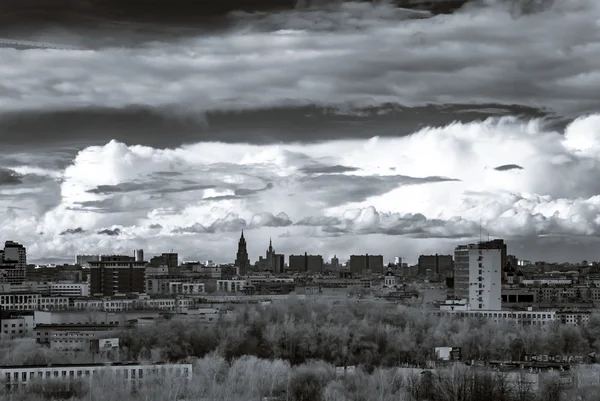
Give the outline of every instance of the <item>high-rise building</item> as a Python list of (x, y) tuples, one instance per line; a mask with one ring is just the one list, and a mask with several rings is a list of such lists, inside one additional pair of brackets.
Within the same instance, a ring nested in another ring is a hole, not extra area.
[(152, 257), (148, 263), (149, 267), (166, 267), (169, 269), (175, 269), (179, 266), (178, 253), (163, 253), (160, 255)]
[(334, 255), (334, 256), (331, 260), (331, 269), (333, 270), (337, 270), (341, 267), (340, 266), (339, 260), (336, 255)]
[(240, 239), (238, 244), (238, 248), (234, 265), (239, 275), (246, 275), (250, 267), (250, 263), (247, 250), (247, 246), (246, 241), (244, 237), (243, 230), (242, 230)]
[(454, 297), (461, 299), (466, 299), (470, 309), (475, 310), (501, 310), (501, 284), (503, 264), (503, 258), (506, 254), (506, 246), (503, 240), (495, 240), (476, 244), (456, 246), (454, 257)]
[(306, 253), (303, 255), (289, 255), (289, 269), (293, 271), (304, 273), (323, 273), (323, 259), (321, 255), (309, 255)]
[(383, 255), (350, 255), (350, 270), (352, 274), (360, 275), (373, 274), (383, 274), (384, 272)]
[(26, 248), (22, 245), (16, 242), (12, 241), (6, 241), (4, 246), (3, 259), (5, 261), (16, 261), (16, 267), (21, 268), (26, 268), (27, 266)]
[(139, 262), (144, 261), (144, 253), (143, 249), (138, 249), (134, 251), (135, 259), (135, 261)]
[(418, 274), (422, 276), (433, 275), (440, 275), (445, 277), (451, 274), (453, 267), (453, 259), (452, 255), (440, 255), (436, 254), (434, 255), (420, 255), (418, 261)]
[(258, 266), (260, 270), (267, 270), (272, 272), (275, 274), (279, 274), (284, 273), (285, 269), (284, 262), (284, 255), (276, 253), (272, 245), (272, 241), (270, 238), (269, 246), (266, 252), (266, 258), (259, 257)]
[(90, 294), (93, 296), (111, 296), (132, 293), (143, 293), (145, 289), (145, 271), (147, 263), (144, 261), (136, 261), (131, 257), (124, 257), (120, 261), (118, 256), (115, 255), (111, 256), (103, 256), (100, 261), (95, 262), (89, 261), (90, 271)]

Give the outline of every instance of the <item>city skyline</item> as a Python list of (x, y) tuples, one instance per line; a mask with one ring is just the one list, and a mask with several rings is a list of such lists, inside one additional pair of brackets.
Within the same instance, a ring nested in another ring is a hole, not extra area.
[(235, 15), (232, 26), (216, 35), (158, 26), (151, 34), (100, 23), (92, 35), (73, 26), (61, 33), (24, 24), (20, 38), (76, 46), (82, 50), (1, 49), (0, 98), (0, 237), (26, 243), (32, 260), (60, 258), (66, 260), (79, 253), (121, 253), (140, 248), (160, 252), (174, 248), (185, 258), (210, 259), (235, 254), (236, 238), (242, 227), (249, 238), (249, 255), (260, 255), (271, 236), (279, 253), (310, 252), (330, 256), (356, 253), (383, 254), (386, 260), (398, 255), (413, 261), (421, 254), (450, 252), (457, 244), (478, 241), (481, 223), (484, 235), (503, 239), (523, 259), (558, 261), (596, 260), (600, 243), (599, 157), (600, 85), (593, 72), (600, 61), (597, 1), (575, 0), (517, 14), (500, 1), (466, 7), (452, 14), (425, 18), (386, 5), (358, 4), (258, 15)]

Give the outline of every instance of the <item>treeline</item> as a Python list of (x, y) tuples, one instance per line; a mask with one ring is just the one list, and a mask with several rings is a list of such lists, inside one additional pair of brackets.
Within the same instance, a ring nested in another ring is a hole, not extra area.
[(95, 401), (164, 401), (179, 400), (212, 401), (224, 400), (231, 401), (267, 400), (272, 401), (500, 401), (560, 401), (564, 400), (597, 401), (598, 389), (561, 391), (557, 377), (548, 377), (537, 389), (519, 378), (511, 380), (507, 374), (490, 371), (475, 371), (460, 365), (440, 371), (403, 372), (395, 368), (376, 368), (371, 374), (360, 369), (351, 374), (337, 375), (333, 365), (320, 361), (313, 361), (292, 367), (287, 361), (259, 359), (250, 355), (230, 361), (216, 353), (212, 353), (194, 362), (194, 376), (187, 384), (172, 378), (146, 376), (144, 383), (133, 390), (123, 379), (107, 378), (96, 378), (92, 381), (69, 382), (34, 382), (10, 395), (12, 401), (46, 401), (50, 400)]
[(229, 361), (247, 355), (268, 359), (282, 359), (296, 366), (311, 360), (321, 360), (336, 366), (361, 366), (370, 372), (376, 367), (393, 367), (401, 365), (421, 365), (432, 358), (434, 346), (460, 346), (465, 360), (519, 360), (526, 354), (586, 355), (591, 352), (600, 350), (600, 315), (594, 314), (586, 327), (575, 327), (557, 324), (549, 326), (514, 326), (478, 320), (434, 316), (417, 307), (408, 307), (391, 304), (364, 302), (327, 303), (292, 300), (265, 306), (245, 305), (237, 307), (236, 321), (223, 321), (210, 325), (175, 319), (152, 326), (126, 330), (121, 335), (123, 357), (130, 359), (143, 359), (177, 361), (191, 356), (201, 358), (216, 350)]

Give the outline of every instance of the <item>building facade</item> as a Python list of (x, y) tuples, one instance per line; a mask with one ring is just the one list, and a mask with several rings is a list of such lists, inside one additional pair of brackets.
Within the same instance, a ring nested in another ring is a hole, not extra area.
[(4, 261), (15, 261), (18, 268), (27, 268), (27, 262), (26, 249), (23, 245), (13, 241), (6, 241), (4, 246), (4, 250), (3, 257)]
[(453, 259), (452, 255), (440, 255), (437, 254), (433, 255), (420, 255), (418, 261), (418, 275), (423, 276), (440, 275), (444, 277), (452, 273), (453, 265)]
[(384, 274), (384, 270), (383, 255), (350, 255), (350, 269), (351, 273), (356, 275), (379, 274)]
[(118, 260), (102, 261), (96, 262), (89, 262), (90, 268), (90, 294), (94, 296), (109, 296), (122, 295), (130, 293), (144, 293), (144, 285), (146, 262), (137, 262), (129, 260)]
[[(459, 246), (455, 249), (454, 262), (454, 294), (457, 299), (466, 299), (471, 310), (501, 310), (502, 304), (501, 292), (502, 272), (502, 245), (504, 245), (502, 239), (488, 242)], [(504, 246), (504, 254), (506, 254), (506, 246)]]
[(323, 273), (323, 259), (321, 255), (309, 255), (306, 253), (303, 255), (289, 255), (289, 270), (296, 271), (302, 273)]

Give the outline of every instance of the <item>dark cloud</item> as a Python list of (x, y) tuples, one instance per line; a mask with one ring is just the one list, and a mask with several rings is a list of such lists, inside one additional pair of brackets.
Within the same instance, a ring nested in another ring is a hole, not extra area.
[(189, 226), (177, 228), (172, 231), (174, 233), (206, 233), (229, 232), (236, 232), (246, 228), (275, 227), (286, 227), (292, 225), (292, 221), (284, 212), (274, 215), (268, 212), (254, 214), (249, 224), (243, 219), (236, 214), (232, 213), (223, 218), (218, 219), (208, 226), (203, 225), (199, 223), (195, 223)]
[(162, 225), (158, 224), (152, 224), (148, 227), (151, 229), (162, 229), (163, 227)]
[[(199, 141), (218, 141), (230, 143), (240, 143), (269, 144), (275, 142), (314, 142), (339, 138), (339, 132), (344, 131), (344, 137), (350, 139), (369, 138), (373, 136), (390, 137), (409, 135), (427, 125), (446, 125), (452, 123), (460, 114), (460, 120), (465, 122), (476, 121), (490, 117), (513, 115), (540, 117), (549, 116), (547, 112), (527, 107), (484, 104), (472, 105), (405, 107), (394, 105), (361, 109), (357, 112), (349, 113), (319, 106), (245, 110), (233, 112), (207, 112), (206, 122), (185, 118), (169, 109), (132, 107), (118, 108), (103, 108), (93, 107), (60, 111), (49, 111), (39, 110), (14, 113), (7, 112), (0, 115), (0, 139), (6, 144), (21, 145), (25, 142), (30, 144), (50, 146), (80, 144), (82, 140), (87, 144), (104, 144), (113, 139), (132, 144), (142, 144), (155, 147), (172, 147)], [(168, 171), (156, 174), (164, 177), (179, 175)], [(50, 132), (49, 127), (53, 127), (52, 135), (33, 135), (37, 132)]]
[(143, 183), (129, 182), (112, 185), (101, 185), (95, 188), (87, 191), (90, 193), (97, 194), (107, 194), (122, 193), (138, 191), (147, 190), (152, 188), (151, 184)]
[(22, 184), (22, 176), (14, 171), (14, 170), (4, 168), (0, 168), (0, 186), (3, 185), (17, 185)]
[(117, 236), (121, 234), (121, 230), (118, 228), (114, 228), (116, 229), (105, 229), (100, 231), (99, 230), (97, 234), (102, 235), (113, 236)]
[(399, 175), (387, 176), (362, 176), (350, 175), (322, 174), (299, 179), (300, 187), (297, 192), (310, 193), (313, 198), (322, 200), (325, 204), (331, 206), (343, 204), (350, 202), (361, 202), (367, 200), (369, 197), (381, 195), (401, 186), (406, 185), (418, 185), (452, 181), (458, 181), (455, 179), (435, 176), (422, 178)]
[(338, 165), (330, 166), (320, 165), (315, 166), (311, 166), (305, 167), (300, 169), (300, 171), (306, 174), (338, 174), (360, 170), (358, 168), (346, 166)]
[(495, 170), (500, 171), (507, 171), (517, 169), (517, 170), (521, 170), (524, 168), (520, 166), (515, 164), (505, 164), (507, 165), (502, 165), (494, 168)]
[(235, 198), (236, 197), (241, 197), (248, 196), (262, 192), (267, 191), (273, 188), (274, 187), (273, 183), (268, 183), (265, 187), (258, 189), (254, 189), (240, 188), (234, 189)]
[(60, 233), (59, 235), (70, 235), (81, 234), (85, 233), (85, 229), (84, 231), (81, 227), (78, 227), (74, 229), (68, 229)]

